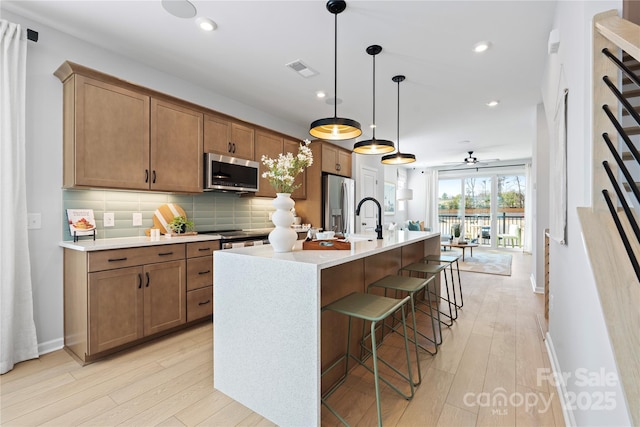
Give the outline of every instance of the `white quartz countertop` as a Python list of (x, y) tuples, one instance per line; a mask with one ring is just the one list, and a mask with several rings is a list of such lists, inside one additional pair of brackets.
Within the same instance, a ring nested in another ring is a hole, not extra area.
[(440, 233), (434, 232), (406, 231), (383, 231), (383, 240), (376, 240), (376, 233), (358, 235), (351, 243), (351, 250), (302, 250), (302, 240), (298, 240), (293, 251), (285, 253), (275, 253), (270, 245), (266, 245), (232, 249), (223, 251), (223, 255), (241, 255), (251, 257), (266, 258), (308, 264), (315, 264), (320, 270), (372, 255), (409, 244), (435, 237), (439, 238)]
[(87, 238), (75, 242), (71, 241), (63, 241), (59, 242), (59, 246), (70, 249), (81, 251), (94, 251), (135, 247), (161, 245), (219, 240), (221, 236), (214, 234), (200, 234), (196, 235), (167, 237), (163, 236), (158, 239), (151, 239), (150, 237), (142, 236), (118, 238), (99, 239), (93, 240)]

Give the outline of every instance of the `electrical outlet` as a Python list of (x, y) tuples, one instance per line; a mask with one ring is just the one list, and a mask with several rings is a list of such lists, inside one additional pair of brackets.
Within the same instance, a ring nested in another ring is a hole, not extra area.
[(27, 229), (41, 229), (41, 214), (39, 213), (28, 213), (27, 216), (28, 223), (27, 224)]
[(109, 213), (105, 212), (103, 215), (103, 226), (106, 227), (114, 227), (115, 225), (114, 213)]
[(133, 213), (133, 226), (142, 226), (142, 213)]

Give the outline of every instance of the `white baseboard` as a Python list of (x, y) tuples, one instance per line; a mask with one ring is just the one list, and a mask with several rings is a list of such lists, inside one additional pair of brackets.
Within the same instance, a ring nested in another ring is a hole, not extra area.
[(530, 276), (530, 280), (533, 292), (536, 293), (540, 294), (544, 293), (544, 287), (539, 287), (537, 286), (535, 277), (533, 273), (531, 273)]
[(57, 339), (46, 342), (38, 344), (38, 354), (43, 355), (55, 351), (62, 349), (64, 346), (64, 341), (65, 340), (62, 338)]
[[(573, 412), (566, 402), (565, 397), (567, 394), (566, 385), (562, 380), (557, 380), (556, 383), (557, 391), (560, 403), (562, 408), (564, 421), (566, 426), (571, 427), (577, 426)], [(552, 341), (551, 335), (547, 331), (545, 342), (551, 365), (552, 370), (555, 378), (563, 378), (562, 374)]]

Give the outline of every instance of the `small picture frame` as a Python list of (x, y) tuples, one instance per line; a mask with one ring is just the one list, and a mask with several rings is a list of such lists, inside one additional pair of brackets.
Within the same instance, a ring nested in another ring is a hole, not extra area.
[(395, 215), (396, 209), (396, 184), (389, 182), (384, 182), (384, 188), (383, 209), (384, 215)]
[(93, 209), (67, 209), (67, 218), (71, 236), (72, 236), (74, 241), (77, 241), (79, 236), (92, 236), (95, 241), (96, 229), (96, 225)]

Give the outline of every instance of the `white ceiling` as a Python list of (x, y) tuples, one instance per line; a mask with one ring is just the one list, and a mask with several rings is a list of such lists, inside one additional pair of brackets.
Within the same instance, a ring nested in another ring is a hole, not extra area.
[[(461, 161), (471, 149), (479, 160), (493, 158), (504, 160), (530, 158), (535, 134), (535, 107), (541, 100), (540, 85), (547, 54), (547, 41), (556, 5), (556, 1), (366, 1), (350, 0), (344, 12), (338, 15), (338, 98), (344, 101), (338, 105), (338, 116), (358, 120), (363, 126), (363, 139), (370, 139), (372, 115), (372, 58), (364, 51), (370, 44), (380, 44), (384, 49), (376, 58), (376, 138), (396, 141), (397, 123), (397, 84), (390, 79), (397, 74), (407, 75), (400, 87), (400, 151), (416, 154), (417, 162), (411, 166), (422, 167)], [(323, 89), (332, 99), (334, 90), (334, 16), (326, 10), (325, 1), (212, 1), (192, 0), (198, 15), (212, 18), (218, 25), (216, 32), (204, 33), (195, 26), (195, 18), (183, 19), (168, 14), (159, 1), (21, 1), (3, 0), (3, 8), (190, 81), (220, 94), (268, 112), (306, 129), (313, 120), (333, 116), (333, 106), (315, 97), (316, 92)], [(312, 78), (303, 78), (284, 65), (299, 59), (320, 73)], [(492, 48), (483, 54), (473, 53), (472, 46), (482, 40), (492, 41)], [(484, 103), (494, 99), (501, 100), (497, 108), (488, 108)], [(339, 144), (351, 148), (354, 141)]]

